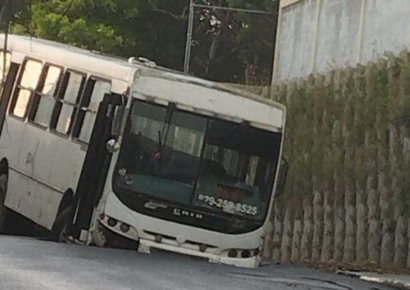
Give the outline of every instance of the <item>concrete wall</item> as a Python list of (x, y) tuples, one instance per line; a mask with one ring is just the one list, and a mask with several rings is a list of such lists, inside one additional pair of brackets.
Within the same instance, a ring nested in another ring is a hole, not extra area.
[(350, 66), (378, 59), (386, 52), (397, 54), (406, 49), (410, 48), (410, 0), (281, 0), (273, 82), (275, 84), (300, 77), (305, 77), (312, 73), (323, 73), (330, 70)]

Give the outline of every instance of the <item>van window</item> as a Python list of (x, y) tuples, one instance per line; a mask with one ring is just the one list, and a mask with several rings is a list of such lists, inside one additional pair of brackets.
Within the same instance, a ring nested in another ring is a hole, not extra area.
[(20, 79), (19, 83), (17, 86), (14, 97), (15, 97), (14, 104), (12, 107), (12, 114), (16, 116), (21, 118), (25, 118), (30, 100), (37, 86), (40, 76), (42, 68), (42, 63), (37, 61), (29, 60), (25, 62), (23, 70)]
[(70, 135), (75, 119), (76, 114), (78, 110), (82, 92), (85, 84), (86, 78), (85, 76), (74, 72), (69, 71), (64, 75), (63, 85), (60, 96), (57, 101), (55, 113), (55, 122), (52, 127), (54, 129), (58, 132), (65, 135)]
[(76, 138), (85, 143), (89, 143), (94, 126), (96, 118), (97, 113), (99, 106), (103, 99), (105, 94), (109, 93), (111, 89), (111, 84), (106, 81), (91, 79), (88, 80), (87, 86), (86, 93), (83, 98), (81, 106), (79, 112), (77, 129), (72, 136)]
[(59, 82), (62, 72), (62, 68), (50, 65), (46, 65), (44, 68), (39, 86), (35, 93), (35, 96), (33, 102), (33, 108), (31, 113), (29, 119), (35, 123), (44, 127), (48, 127), (49, 126), (55, 103), (55, 97), (57, 93), (58, 89)]
[[(3, 80), (3, 72), (6, 77), (10, 66), (11, 60), (11, 54), (9, 53), (5, 53), (2, 51), (0, 51), (0, 84)], [(5, 73), (4, 71), (4, 56), (6, 56), (6, 60)]]

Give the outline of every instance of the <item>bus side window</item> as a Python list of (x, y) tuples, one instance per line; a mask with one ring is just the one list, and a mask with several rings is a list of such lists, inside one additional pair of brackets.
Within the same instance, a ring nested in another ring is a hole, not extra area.
[(89, 143), (96, 118), (96, 115), (100, 104), (103, 99), (105, 94), (109, 93), (111, 89), (111, 85), (109, 82), (90, 78), (87, 83), (85, 93), (81, 102), (81, 105), (77, 119), (76, 125), (73, 132), (73, 137), (85, 143)]
[(42, 63), (37, 61), (31, 60), (27, 60), (24, 64), (23, 70), (14, 94), (14, 99), (11, 108), (11, 113), (16, 116), (21, 118), (25, 118), (27, 113), (28, 106), (36, 88), (39, 80), (42, 68)]
[(54, 110), (51, 124), (51, 128), (59, 133), (66, 135), (70, 135), (73, 127), (76, 114), (78, 110), (82, 92), (85, 84), (86, 76), (73, 72), (69, 71), (66, 72), (63, 80), (61, 92), (60, 93)]
[[(4, 51), (0, 51), (0, 94), (2, 90), (2, 85), (5, 80), (3, 80), (3, 74), (6, 80), (7, 77), (7, 74), (10, 66), (11, 60), (11, 54), (9, 53), (4, 53)], [(6, 65), (4, 70), (4, 58), (6, 55)]]
[(43, 73), (38, 88), (35, 93), (33, 101), (32, 107), (29, 113), (29, 120), (39, 125), (47, 128), (49, 126), (55, 103), (55, 99), (60, 78), (62, 72), (62, 68), (50, 65), (46, 65), (43, 70)]

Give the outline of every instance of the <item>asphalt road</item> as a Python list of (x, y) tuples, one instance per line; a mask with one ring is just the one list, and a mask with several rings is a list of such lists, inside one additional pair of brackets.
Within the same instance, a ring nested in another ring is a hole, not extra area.
[(64, 290), (114, 289), (119, 290), (131, 289), (152, 290), (203, 290), (207, 289), (228, 290), (278, 289), (343, 290), (358, 290), (393, 289), (382, 285), (368, 283), (358, 279), (315, 270), (288, 266), (269, 265), (253, 270), (210, 264), (204, 261), (194, 260), (190, 258), (166, 253), (155, 253), (151, 255), (141, 254), (135, 252), (60, 244), (29, 238), (5, 236), (0, 236), (0, 289), (25, 290), (37, 290), (41, 289)]

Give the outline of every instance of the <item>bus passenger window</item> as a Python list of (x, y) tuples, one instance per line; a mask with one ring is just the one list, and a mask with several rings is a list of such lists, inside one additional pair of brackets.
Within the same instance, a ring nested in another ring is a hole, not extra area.
[(23, 118), (26, 116), (27, 108), (29, 104), (31, 96), (32, 96), (37, 86), (38, 81), (41, 73), (42, 65), (41, 63), (33, 60), (29, 60), (25, 62), (23, 72), (20, 78), (20, 81), (16, 89), (14, 97), (15, 98), (13, 104), (12, 108), (12, 112), (15, 116)]
[(48, 65), (43, 68), (43, 73), (38, 90), (36, 90), (31, 112), (30, 111), (29, 119), (35, 123), (44, 127), (48, 127), (50, 122), (55, 103), (55, 97), (57, 90), (62, 69), (58, 67)]
[(5, 72), (3, 68), (4, 64), (4, 52), (2, 51), (0, 51), (0, 83), (2, 83), (3, 79), (3, 72), (5, 76), (7, 76), (8, 70), (10, 66), (11, 58), (11, 57), (10, 53), (6, 53), (6, 63)]
[(110, 92), (111, 88), (111, 84), (109, 82), (98, 80), (93, 79), (89, 79), (87, 85), (86, 92), (83, 98), (78, 118), (78, 124), (74, 130), (73, 137), (77, 138), (81, 141), (85, 143), (89, 143), (96, 118), (96, 116), (99, 106), (103, 99), (105, 94)]
[(58, 132), (67, 135), (71, 132), (75, 116), (79, 106), (79, 102), (85, 81), (85, 76), (72, 72), (66, 72), (63, 83), (62, 93), (57, 101), (55, 113), (55, 117), (56, 121), (55, 124), (52, 124), (52, 128)]

